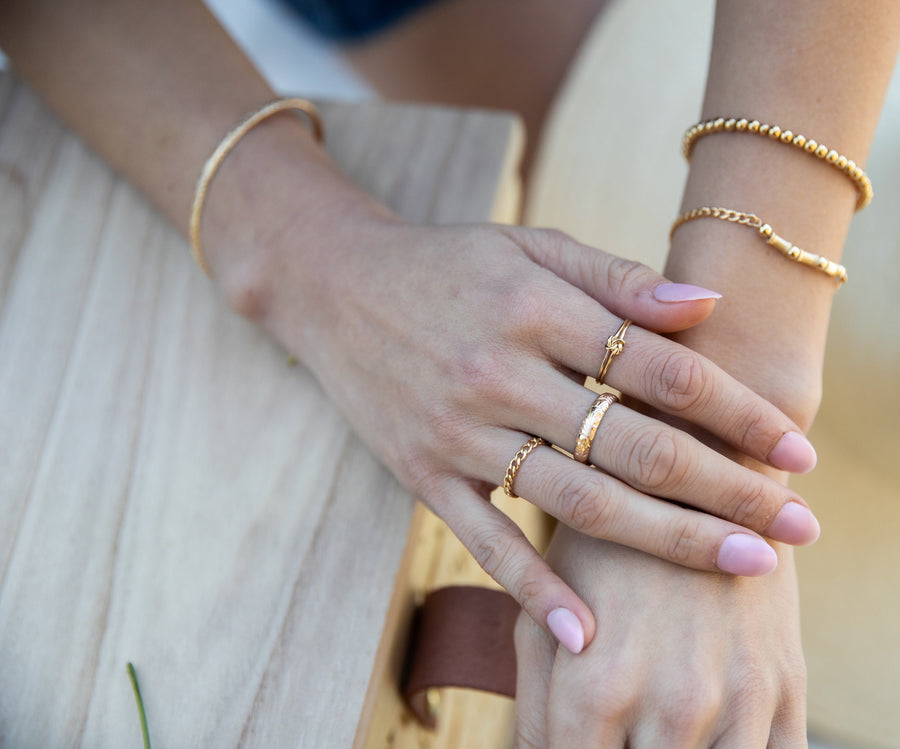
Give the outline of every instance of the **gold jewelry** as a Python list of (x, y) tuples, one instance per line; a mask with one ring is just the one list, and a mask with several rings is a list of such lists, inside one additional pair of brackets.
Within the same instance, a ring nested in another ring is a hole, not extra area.
[(287, 110), (296, 110), (304, 113), (311, 123), (313, 134), (318, 142), (323, 142), (323, 128), (318, 112), (312, 103), (304, 99), (294, 98), (287, 98), (273, 101), (250, 115), (226, 135), (204, 165), (195, 189), (189, 224), (189, 239), (193, 257), (202, 270), (211, 278), (212, 273), (203, 253), (201, 239), (201, 231), (202, 215), (207, 192), (218, 168), (230, 152), (249, 131), (264, 120), (280, 112)]
[(764, 224), (760, 218), (754, 214), (715, 207), (700, 207), (684, 213), (676, 219), (670, 231), (670, 237), (680, 226), (689, 221), (701, 218), (711, 217), (757, 229), (765, 241), (790, 259), (818, 270), (835, 279), (840, 285), (846, 282), (848, 277), (845, 267), (819, 255), (804, 250), (776, 234), (769, 224)]
[(608, 338), (606, 344), (604, 357), (597, 375), (595, 379), (597, 383), (602, 385), (614, 357), (620, 354), (624, 348), (625, 343), (624, 339), (624, 335), (631, 323), (631, 320), (626, 319), (615, 333)]
[(519, 498), (514, 492), (514, 482), (518, 471), (527, 456), (537, 447), (550, 444), (541, 437), (532, 437), (517, 451), (507, 468), (503, 486), (505, 494), (509, 497), (514, 498)]
[(859, 194), (856, 208), (857, 212), (869, 205), (874, 194), (871, 181), (864, 171), (852, 160), (825, 145), (789, 130), (784, 130), (776, 125), (761, 124), (758, 120), (753, 120), (718, 117), (700, 122), (688, 129), (682, 138), (682, 151), (685, 159), (689, 161), (696, 140), (708, 134), (724, 132), (738, 132), (755, 134), (767, 137), (771, 140), (791, 145), (823, 160), (848, 176), (854, 183)]
[(592, 444), (600, 423), (612, 404), (620, 402), (618, 397), (611, 393), (602, 393), (593, 403), (589, 409), (583, 421), (575, 444), (574, 459), (581, 463), (588, 463)]

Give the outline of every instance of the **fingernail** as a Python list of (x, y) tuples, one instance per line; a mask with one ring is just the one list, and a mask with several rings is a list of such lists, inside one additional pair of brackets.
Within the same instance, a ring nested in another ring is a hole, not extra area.
[(819, 523), (811, 511), (797, 502), (789, 501), (784, 505), (766, 531), (765, 535), (782, 542), (794, 545), (807, 545), (816, 541), (819, 537), (821, 531)]
[(714, 300), (722, 298), (721, 294), (702, 287), (688, 284), (676, 283), (665, 283), (657, 286), (653, 289), (653, 295), (656, 300), (662, 302), (680, 302), (702, 300)]
[(769, 544), (759, 538), (742, 533), (736, 533), (726, 537), (719, 550), (716, 563), (719, 569), (732, 574), (746, 576), (761, 576), (770, 573), (777, 567), (778, 561), (775, 551)]
[(579, 619), (570, 610), (563, 608), (556, 608), (547, 617), (548, 627), (561, 643), (565, 647), (573, 654), (579, 654), (584, 646), (584, 632)]
[(793, 473), (806, 473), (815, 468), (817, 461), (817, 455), (815, 449), (805, 436), (797, 432), (786, 432), (770, 453), (768, 459), (771, 464), (783, 470)]

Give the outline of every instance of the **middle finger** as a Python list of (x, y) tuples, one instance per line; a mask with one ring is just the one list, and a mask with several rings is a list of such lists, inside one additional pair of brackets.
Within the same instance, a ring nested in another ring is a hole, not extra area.
[[(819, 536), (819, 524), (800, 496), (773, 479), (730, 460), (681, 430), (635, 411), (616, 402), (608, 410), (598, 428), (590, 450), (590, 462), (643, 493), (687, 504), (783, 542), (798, 545), (813, 543)], [(533, 395), (525, 406), (520, 402), (511, 414), (507, 412), (508, 426), (523, 432), (541, 436), (571, 453), (585, 415), (597, 396), (548, 367), (528, 381), (545, 383), (532, 390)]]
[[(661, 411), (689, 421), (705, 429), (749, 456), (783, 470), (802, 473), (812, 469), (816, 462), (815, 451), (795, 423), (774, 406), (701, 355), (671, 340), (632, 324), (623, 337), (624, 344), (609, 364), (605, 383)], [(583, 309), (575, 311), (567, 310), (566, 320), (554, 320), (549, 323), (555, 330), (542, 339), (543, 352), (565, 367), (584, 375), (596, 377), (606, 354), (607, 339), (617, 331), (622, 321), (585, 296)], [(583, 324), (572, 326), (571, 319), (585, 320)]]

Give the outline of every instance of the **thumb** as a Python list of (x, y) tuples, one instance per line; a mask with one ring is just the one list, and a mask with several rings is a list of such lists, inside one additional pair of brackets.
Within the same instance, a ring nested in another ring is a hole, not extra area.
[(646, 265), (581, 244), (564, 233), (553, 230), (517, 229), (514, 237), (533, 260), (597, 300), (608, 310), (621, 317), (630, 319), (640, 326), (658, 332), (674, 332), (694, 326), (708, 317), (722, 294), (696, 285), (672, 282)]

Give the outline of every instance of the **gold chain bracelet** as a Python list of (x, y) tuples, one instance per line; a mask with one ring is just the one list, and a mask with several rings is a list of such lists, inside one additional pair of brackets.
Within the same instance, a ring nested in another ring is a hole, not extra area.
[(196, 187), (189, 222), (189, 238), (192, 254), (199, 267), (211, 278), (212, 273), (202, 249), (201, 232), (203, 210), (207, 193), (218, 168), (230, 152), (249, 131), (266, 119), (283, 111), (292, 110), (301, 112), (309, 119), (315, 139), (319, 142), (323, 142), (323, 127), (318, 111), (312, 103), (304, 99), (296, 98), (286, 98), (273, 101), (248, 116), (224, 137), (204, 165)]
[(858, 192), (856, 211), (861, 210), (870, 204), (873, 196), (872, 182), (863, 169), (852, 160), (823, 144), (775, 125), (768, 125), (756, 120), (718, 117), (697, 123), (686, 131), (682, 140), (682, 154), (689, 161), (696, 141), (706, 135), (724, 132), (734, 132), (749, 133), (767, 137), (771, 140), (791, 145), (824, 161), (840, 171), (852, 180)]
[(790, 259), (820, 271), (836, 280), (839, 286), (846, 282), (848, 277), (845, 267), (819, 255), (807, 251), (793, 244), (775, 233), (771, 226), (763, 222), (757, 215), (718, 207), (700, 207), (682, 214), (674, 222), (670, 231), (670, 238), (682, 224), (701, 218), (715, 218), (756, 229), (766, 242)]

